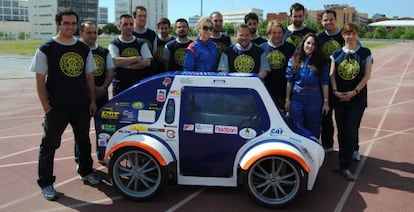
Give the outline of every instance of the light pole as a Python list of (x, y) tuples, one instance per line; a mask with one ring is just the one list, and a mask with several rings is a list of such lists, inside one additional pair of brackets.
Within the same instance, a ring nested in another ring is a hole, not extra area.
[(201, 0), (201, 4), (200, 17), (204, 16), (203, 15), (203, 0)]

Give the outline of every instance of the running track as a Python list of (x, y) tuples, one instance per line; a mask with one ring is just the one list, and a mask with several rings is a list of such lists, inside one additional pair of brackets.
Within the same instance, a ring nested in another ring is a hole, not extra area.
[[(269, 209), (258, 206), (249, 199), (247, 191), (241, 188), (225, 188), (169, 185), (156, 199), (145, 202), (135, 202), (122, 198), (111, 186), (106, 176), (107, 169), (96, 162), (94, 166), (105, 179), (104, 183), (96, 187), (83, 185), (75, 171), (76, 166), (73, 160), (73, 139), (70, 127), (63, 134), (61, 147), (57, 152), (55, 162), (56, 190), (61, 193), (60, 198), (53, 202), (44, 200), (36, 183), (38, 148), (42, 133), (41, 123), (42, 119), (42, 111), (36, 95), (33, 75), (29, 74), (30, 77), (13, 76), (9, 74), (4, 60), (0, 60), (0, 172), (0, 211), (206, 211), (271, 211)], [(369, 96), (369, 106), (365, 112), (360, 131), (360, 140), (362, 159), (359, 163), (355, 162), (353, 168), (358, 178), (356, 182), (348, 182), (340, 175), (331, 171), (337, 160), (337, 152), (327, 154), (313, 191), (307, 192), (293, 203), (279, 211), (414, 211), (414, 145), (413, 141), (414, 131), (414, 43), (399, 43), (393, 46), (373, 50), (374, 62), (372, 79), (368, 82)], [(91, 128), (91, 142), (95, 141), (94, 132)], [(23, 69), (27, 70), (27, 65)]]

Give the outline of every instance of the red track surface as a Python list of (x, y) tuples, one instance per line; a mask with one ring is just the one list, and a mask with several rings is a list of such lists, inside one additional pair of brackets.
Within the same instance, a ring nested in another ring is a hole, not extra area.
[[(37, 184), (37, 169), (38, 149), (42, 133), (41, 123), (43, 114), (38, 101), (33, 78), (3, 79), (8, 77), (0, 76), (0, 156), (0, 211), (107, 211), (111, 210), (124, 211), (266, 211), (270, 209), (258, 206), (248, 198), (247, 191), (241, 188), (228, 188), (170, 185), (156, 199), (145, 202), (134, 202), (120, 197), (107, 179), (107, 169), (96, 162), (94, 166), (105, 180), (101, 185), (94, 187), (83, 184), (76, 173), (76, 166), (73, 159), (73, 137), (70, 127), (64, 133), (61, 146), (57, 152), (55, 160), (56, 190), (61, 193), (57, 201), (51, 202), (44, 199)], [(368, 84), (369, 94), (369, 106), (365, 112), (360, 131), (360, 151), (363, 157), (359, 163), (355, 162), (353, 168), (358, 178), (356, 182), (348, 182), (340, 175), (331, 171), (337, 161), (337, 152), (327, 154), (313, 191), (307, 192), (293, 203), (279, 211), (414, 211), (414, 146), (413, 142), (414, 130), (414, 50), (414, 43), (400, 43), (393, 46), (373, 50), (374, 62), (373, 75)], [(91, 129), (91, 142), (95, 142), (94, 129)]]

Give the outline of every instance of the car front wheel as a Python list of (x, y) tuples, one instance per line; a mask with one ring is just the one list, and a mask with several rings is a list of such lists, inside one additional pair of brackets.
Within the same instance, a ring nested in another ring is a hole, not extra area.
[(160, 192), (166, 180), (166, 168), (161, 166), (153, 156), (144, 150), (136, 148), (125, 148), (114, 154), (110, 161), (109, 168), (110, 176), (113, 184), (120, 193), (125, 197), (135, 200), (146, 200), (155, 197)]
[(291, 159), (279, 156), (268, 156), (258, 160), (251, 166), (247, 172), (246, 180), (245, 184), (252, 198), (258, 203), (267, 207), (278, 208), (286, 205), (293, 201), (297, 196), (305, 188), (305, 173), (296, 161)]

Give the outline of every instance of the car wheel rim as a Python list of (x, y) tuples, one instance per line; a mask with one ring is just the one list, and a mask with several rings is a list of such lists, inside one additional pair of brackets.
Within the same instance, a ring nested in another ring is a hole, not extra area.
[(136, 150), (126, 152), (120, 155), (116, 160), (113, 167), (113, 178), (114, 182), (120, 190), (124, 193), (130, 196), (140, 198), (144, 198), (151, 195), (157, 190), (161, 183), (162, 174), (160, 166), (154, 158), (150, 155), (142, 151)]
[(271, 205), (281, 205), (288, 202), (294, 198), (298, 192), (300, 187), (300, 177), (299, 170), (290, 161), (280, 157), (273, 156), (264, 158), (256, 162), (251, 168), (248, 174), (248, 185), (251, 192), (259, 201)]

